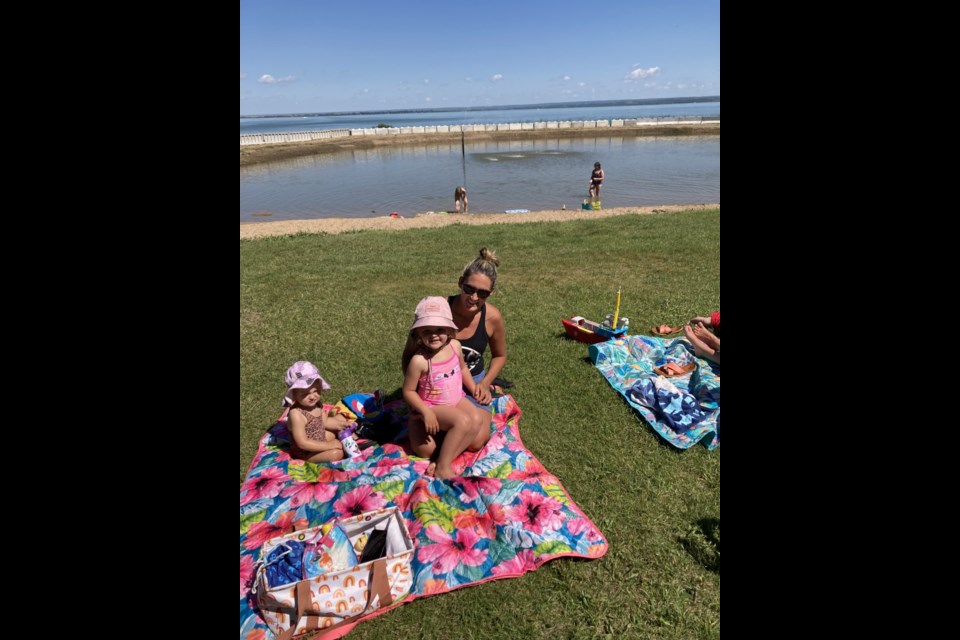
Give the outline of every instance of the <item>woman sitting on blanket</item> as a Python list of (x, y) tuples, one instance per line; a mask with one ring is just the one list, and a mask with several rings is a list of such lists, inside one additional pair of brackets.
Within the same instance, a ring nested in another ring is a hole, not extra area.
[[(488, 409), (492, 399), (490, 388), (507, 362), (504, 319), (499, 310), (487, 301), (495, 290), (499, 261), (493, 250), (482, 248), (479, 257), (466, 265), (457, 283), (462, 293), (446, 298), (452, 312), (453, 322), (457, 328), (456, 339), (460, 342), (465, 360), (476, 385), (472, 394), (468, 397), (475, 406)], [(491, 355), (489, 369), (484, 369), (484, 354), (489, 346)], [(403, 356), (405, 362), (411, 356), (415, 348), (409, 345)], [(511, 384), (501, 380), (495, 383), (505, 386)]]
[[(720, 312), (716, 311), (709, 317), (695, 317), (683, 328), (687, 339), (694, 345), (694, 352), (697, 357), (704, 358), (720, 364)], [(715, 333), (710, 332), (706, 327), (711, 327)]]
[[(456, 337), (462, 344), (464, 356), (477, 387), (471, 399), (475, 405), (482, 408), (492, 402), (490, 388), (507, 362), (504, 319), (499, 310), (487, 301), (495, 290), (497, 280), (499, 260), (493, 251), (487, 248), (481, 248), (478, 257), (466, 265), (458, 281), (461, 294), (448, 297), (457, 331)], [(491, 356), (489, 369), (484, 370), (484, 354), (489, 344)], [(504, 380), (496, 383), (507, 386)]]

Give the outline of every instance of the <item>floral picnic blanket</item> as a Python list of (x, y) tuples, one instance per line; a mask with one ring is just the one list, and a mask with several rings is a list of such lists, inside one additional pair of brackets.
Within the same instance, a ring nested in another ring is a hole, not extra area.
[[(686, 449), (701, 441), (710, 451), (720, 445), (720, 365), (695, 357), (691, 343), (683, 338), (665, 338), (637, 335), (589, 346), (589, 354), (594, 364), (614, 389), (621, 393), (630, 405), (641, 414), (659, 435), (678, 448)], [(656, 367), (672, 362), (681, 365), (693, 362), (699, 366), (691, 373), (666, 379), (653, 372)]]
[(442, 593), (493, 579), (517, 577), (563, 555), (597, 559), (605, 554), (609, 545), (597, 527), (577, 506), (561, 484), (521, 442), (518, 425), (521, 411), (510, 395), (494, 399), (490, 440), (478, 453), (464, 452), (453, 464), (460, 477), (445, 481), (423, 476), (429, 461), (409, 454), (405, 448), (392, 444), (365, 449), (358, 458), (334, 463), (314, 464), (292, 459), (286, 451), (289, 440), (285, 422), (278, 422), (264, 435), (240, 491), (240, 640), (274, 637), (257, 613), (254, 596), (250, 592), (260, 549), (267, 539), (293, 531), (295, 523), (315, 526), (336, 517), (348, 516), (391, 505), (400, 507), (416, 549), (412, 563), (414, 598)]

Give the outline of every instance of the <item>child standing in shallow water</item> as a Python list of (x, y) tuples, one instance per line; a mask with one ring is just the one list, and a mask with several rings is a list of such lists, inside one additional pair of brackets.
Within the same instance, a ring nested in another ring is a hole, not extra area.
[(466, 189), (463, 187), (457, 187), (455, 190), (455, 207), (457, 212), (460, 213), (462, 208), (462, 213), (467, 214), (468, 203)]
[(424, 297), (416, 306), (414, 322), (408, 337), (408, 345), (417, 347), (405, 350), (404, 369), (403, 397), (411, 411), (421, 415), (423, 420), (411, 419), (409, 425), (411, 447), (417, 455), (437, 459), (428, 466), (427, 473), (441, 479), (453, 477), (452, 461), (465, 450), (478, 451), (489, 438), (490, 412), (475, 409), (466, 397), (464, 387), (473, 394), (475, 384), (463, 357), (460, 343), (455, 338), (457, 328), (453, 322), (450, 307), (444, 297)]
[(292, 407), (288, 413), (287, 423), (291, 439), (291, 455), (296, 458), (311, 462), (329, 462), (341, 460), (344, 456), (343, 448), (336, 434), (348, 424), (346, 417), (335, 413), (335, 407), (328, 405), (323, 405), (320, 400), (321, 391), (330, 389), (329, 384), (321, 377), (316, 367), (308, 361), (297, 361), (287, 371), (285, 377), (287, 389), (283, 403)]
[(605, 176), (600, 163), (596, 161), (589, 183), (589, 195), (591, 199), (598, 200), (600, 199), (600, 193), (603, 181)]

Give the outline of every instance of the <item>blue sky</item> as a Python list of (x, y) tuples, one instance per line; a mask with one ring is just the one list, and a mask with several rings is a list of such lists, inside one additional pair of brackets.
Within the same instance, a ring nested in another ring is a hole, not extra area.
[(420, 2), (268, 0), (240, 0), (240, 115), (503, 105), (592, 100), (632, 99), (720, 95), (720, 0), (656, 0), (550, 1)]

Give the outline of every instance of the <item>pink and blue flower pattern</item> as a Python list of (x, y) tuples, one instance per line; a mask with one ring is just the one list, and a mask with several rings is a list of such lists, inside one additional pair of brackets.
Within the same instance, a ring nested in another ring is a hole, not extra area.
[(408, 449), (392, 444), (366, 449), (360, 457), (336, 463), (314, 464), (292, 459), (287, 452), (288, 435), (284, 421), (276, 423), (263, 438), (240, 491), (240, 636), (242, 640), (273, 638), (259, 617), (250, 591), (261, 546), (267, 539), (293, 530), (296, 523), (312, 527), (334, 518), (395, 505), (401, 509), (416, 548), (412, 564), (414, 597), (433, 595), (492, 579), (518, 577), (552, 559), (564, 556), (598, 558), (605, 554), (609, 545), (597, 527), (580, 510), (557, 479), (521, 443), (518, 425), (521, 411), (510, 395), (494, 399), (490, 441), (480, 452), (461, 454), (453, 465), (461, 476), (444, 482), (423, 475), (429, 461), (410, 455)]

